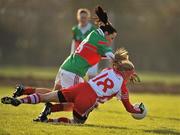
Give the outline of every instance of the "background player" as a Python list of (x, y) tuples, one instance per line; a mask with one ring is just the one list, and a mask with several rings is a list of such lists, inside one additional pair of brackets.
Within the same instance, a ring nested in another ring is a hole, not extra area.
[[(96, 29), (96, 27), (90, 22), (91, 14), (89, 10), (85, 8), (82, 8), (78, 9), (77, 13), (77, 17), (78, 25), (75, 25), (72, 29), (73, 34), (73, 38), (71, 46), (71, 53), (75, 53), (74, 52), (82, 41), (86, 38), (89, 33)], [(88, 69), (87, 74), (88, 78), (92, 78), (93, 77), (97, 74), (98, 70), (98, 64), (97, 64), (92, 67)]]

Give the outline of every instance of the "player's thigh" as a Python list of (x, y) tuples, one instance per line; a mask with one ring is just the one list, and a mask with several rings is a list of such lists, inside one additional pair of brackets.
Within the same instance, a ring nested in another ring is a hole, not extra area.
[(53, 90), (46, 88), (36, 88), (35, 93), (43, 94), (51, 92)]
[(85, 102), (81, 102), (80, 104), (80, 101), (78, 105), (77, 103), (74, 104), (73, 115), (74, 122), (77, 123), (84, 124), (88, 117), (90, 112), (93, 111), (94, 107), (95, 109), (95, 103), (93, 104), (88, 104), (88, 103), (84, 101)]
[[(97, 103), (95, 97), (94, 99), (90, 97), (86, 96), (88, 97), (85, 96), (81, 97), (83, 96), (78, 96), (75, 101), (74, 106), (74, 112), (76, 112), (74, 116), (74, 120), (78, 123), (82, 121), (83, 124), (87, 118), (89, 114), (95, 107)], [(79, 121), (76, 120), (80, 119), (79, 120)]]
[(71, 102), (74, 103), (76, 99), (76, 98), (79, 94), (84, 88), (86, 84), (85, 83), (82, 83), (78, 84), (74, 86), (67, 88), (63, 89), (60, 91), (59, 92), (60, 97), (62, 97), (61, 94), (61, 92), (64, 98), (65, 98), (67, 102)]
[(53, 89), (54, 90), (61, 90), (62, 88), (62, 86), (60, 84), (56, 83), (55, 82)]
[(56, 76), (54, 84), (54, 88), (52, 89), (56, 90), (62, 87), (61, 84), (61, 75), (62, 77), (61, 73), (62, 75), (61, 70), (60, 68)]
[(61, 78), (61, 84), (62, 88), (67, 88), (75, 85), (81, 83), (79, 82), (84, 82), (83, 78), (73, 73), (68, 71), (62, 70), (60, 78)]

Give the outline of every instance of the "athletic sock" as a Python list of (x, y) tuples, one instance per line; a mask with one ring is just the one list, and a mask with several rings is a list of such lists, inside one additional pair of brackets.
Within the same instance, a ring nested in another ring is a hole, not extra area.
[(70, 124), (71, 123), (72, 125), (73, 121), (72, 120), (65, 117), (60, 117), (62, 118), (54, 119), (48, 119), (48, 122), (59, 123), (69, 123)]
[(34, 94), (35, 93), (35, 89), (37, 88), (29, 87), (25, 87), (24, 92), (23, 90), (23, 95), (27, 95)]
[(35, 104), (40, 103), (40, 98), (39, 94), (35, 93), (35, 94), (30, 95), (20, 99), (21, 103), (30, 104)]
[(51, 112), (65, 111), (72, 111), (74, 106), (74, 104), (72, 103), (61, 103), (59, 104), (53, 104), (51, 107)]

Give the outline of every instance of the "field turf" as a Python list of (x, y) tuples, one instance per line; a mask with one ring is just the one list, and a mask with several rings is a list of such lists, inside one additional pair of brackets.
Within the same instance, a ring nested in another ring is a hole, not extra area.
[[(156, 134), (165, 135), (180, 135), (180, 108), (179, 103), (180, 99), (180, 95), (168, 95), (138, 94), (131, 94), (130, 96), (132, 103), (139, 102), (144, 102), (148, 109), (148, 115), (145, 119), (141, 120), (136, 120), (131, 117), (125, 110), (121, 103), (115, 99), (112, 100), (102, 105), (97, 109), (91, 113), (85, 125), (70, 125), (41, 123), (35, 123), (31, 120), (38, 115), (42, 108), (44, 104), (34, 105), (22, 105), (19, 107), (14, 107), (9, 105), (5, 105), (0, 103), (0, 135), (135, 135), (152, 135)], [(0, 87), (0, 97), (7, 95), (11, 95), (12, 91), (12, 87)], [(56, 113), (50, 116), (52, 117), (65, 116), (71, 117), (71, 113), (62, 112), (60, 113)]]
[[(17, 67), (8, 66), (4, 67), (0, 67), (0, 77), (5, 77), (12, 78), (10, 77), (24, 78), (29, 77), (46, 79), (54, 79), (58, 71), (58, 68), (50, 67)], [(143, 83), (144, 82), (157, 83), (174, 84), (180, 84), (180, 74), (171, 73), (167, 73), (145, 72), (137, 72), (139, 75)]]

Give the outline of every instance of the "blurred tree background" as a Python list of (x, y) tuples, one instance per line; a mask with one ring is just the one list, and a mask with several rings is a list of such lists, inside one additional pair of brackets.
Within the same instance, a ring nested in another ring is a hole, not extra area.
[(81, 7), (88, 8), (92, 11), (96, 5), (100, 5), (104, 7), (110, 15), (118, 32), (118, 36), (115, 41), (115, 48), (121, 47), (125, 47), (129, 50), (137, 69), (143, 71), (180, 72), (180, 64), (179, 60), (180, 56), (180, 0), (111, 0), (113, 1), (105, 0), (93, 0), (89, 1), (81, 0), (0, 0), (0, 66), (5, 66), (9, 65), (16, 66), (48, 66), (46, 67), (54, 66), (58, 67), (69, 54), (72, 35), (71, 29), (76, 23), (76, 10)]

